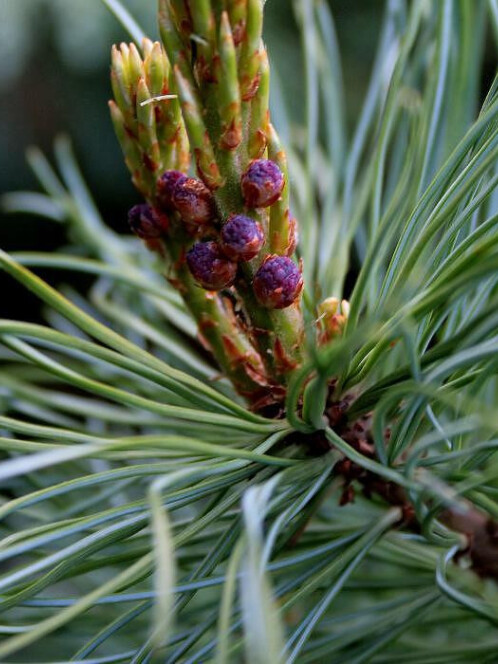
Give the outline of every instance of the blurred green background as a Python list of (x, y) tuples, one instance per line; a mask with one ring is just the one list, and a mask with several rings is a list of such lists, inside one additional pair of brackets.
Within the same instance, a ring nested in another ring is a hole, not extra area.
[[(107, 101), (110, 95), (109, 74), (109, 51), (112, 43), (127, 39), (127, 35), (100, 0), (0, 0), (0, 192), (37, 189), (37, 185), (25, 161), (25, 150), (30, 145), (37, 145), (50, 157), (54, 137), (60, 132), (68, 133), (72, 138), (80, 164), (106, 222), (117, 230), (126, 231), (126, 210), (139, 199), (131, 184), (108, 116)], [(334, 15), (344, 68), (348, 126), (354, 123), (368, 80), (385, 0), (329, 0)], [(304, 99), (300, 39), (289, 0), (266, 0), (266, 38), (288, 109), (295, 123), (302, 118)], [(67, 242), (64, 227), (33, 217), (3, 215), (0, 224), (0, 247), (7, 250), (55, 250)], [(10, 297), (1, 299), (0, 315), (27, 318), (36, 316), (37, 304), (9, 280), (0, 276), (0, 292), (8, 292)], [(122, 0), (152, 38), (156, 37), (155, 0)], [(491, 77), (495, 66), (494, 55), (490, 48), (489, 67)]]

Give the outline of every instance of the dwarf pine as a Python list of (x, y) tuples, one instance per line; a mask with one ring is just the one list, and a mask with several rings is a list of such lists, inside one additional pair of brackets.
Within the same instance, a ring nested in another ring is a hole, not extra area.
[[(123, 28), (123, 42), (110, 48), (110, 132), (115, 132), (137, 201), (116, 233), (99, 214), (67, 138), (55, 140), (55, 168), (40, 151), (30, 151), (30, 163), (44, 192), (13, 192), (2, 201), (9, 212), (29, 211), (67, 224), (70, 247), (56, 253), (0, 251), (0, 268), (41, 299), (45, 321), (0, 320), (0, 629), (1, 662), (186, 662), (444, 664), (496, 662), (498, 606), (498, 377), (498, 78), (482, 92), (484, 42), (496, 51), (497, 0), (388, 0), (377, 7), (382, 20), (375, 59), (362, 64), (371, 77), (358, 117), (348, 107), (351, 95), (342, 73), (343, 36), (326, 0), (295, 0), (286, 4), (301, 40), (300, 101), (288, 96), (281, 74), (282, 60), (264, 31), (265, 14), (273, 0), (158, 0), (158, 34), (148, 37), (120, 0), (103, 0)], [(70, 287), (72, 273), (92, 276), (85, 294)]]

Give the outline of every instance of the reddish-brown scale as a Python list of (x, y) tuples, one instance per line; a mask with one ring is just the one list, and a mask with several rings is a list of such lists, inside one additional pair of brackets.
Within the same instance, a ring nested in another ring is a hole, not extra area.
[(206, 186), (211, 190), (216, 190), (221, 186), (220, 177), (220, 173), (216, 162), (211, 162), (208, 166), (208, 170), (204, 167), (203, 158), (203, 151), (197, 147), (194, 151), (194, 157), (198, 173)]
[(256, 158), (259, 158), (263, 155), (267, 145), (267, 137), (265, 132), (261, 129), (257, 129), (252, 139), (251, 144), (251, 155)]
[(262, 387), (269, 387), (270, 384), (266, 375), (263, 365), (258, 355), (258, 369), (251, 363), (246, 362), (244, 365), (244, 369), (247, 374), (251, 379), (254, 382)]
[(263, 415), (272, 419), (279, 419), (285, 415), (284, 410), (282, 405), (285, 401), (286, 391), (284, 387), (277, 385), (270, 385), (268, 389), (263, 391), (260, 398), (252, 402), (251, 407), (252, 411)]
[(222, 136), (220, 140), (220, 145), (222, 149), (230, 150), (234, 150), (239, 146), (242, 139), (242, 129), (240, 123), (234, 118), (226, 129), (224, 129)]
[(286, 221), (284, 225), (287, 229), (287, 238), (283, 237), (280, 231), (273, 231), (271, 239), (271, 246), (275, 252), (290, 257), (293, 255), (296, 249), (298, 240), (297, 226), (297, 222), (295, 218), (291, 216), (289, 210), (287, 209), (284, 215)]
[(245, 21), (240, 21), (234, 26), (232, 26), (232, 33), (234, 44), (235, 46), (239, 46), (244, 40), (246, 35), (246, 26)]
[(147, 170), (153, 173), (158, 169), (158, 164), (150, 158), (148, 154), (143, 152), (142, 156), (142, 160), (144, 165)]
[(195, 64), (195, 68), (199, 82), (202, 82), (210, 84), (214, 84), (218, 82), (218, 78), (216, 74), (218, 63), (219, 65), (219, 56), (215, 56), (212, 62), (208, 62), (202, 57), (197, 59)]
[(240, 352), (238, 348), (230, 336), (223, 334), (222, 337), (223, 346), (224, 348), (226, 357), (229, 358), (230, 363), (235, 366), (235, 365), (239, 364), (245, 360), (246, 354)]
[(179, 126), (174, 130), (176, 131), (172, 132), (171, 137), (167, 140), (168, 144), (172, 145), (176, 143), (178, 139), (180, 132), (180, 128)]
[(250, 81), (248, 81), (247, 78), (243, 78), (241, 82), (241, 86), (244, 91), (241, 99), (245, 102), (251, 101), (257, 93), (259, 88), (261, 78), (259, 73)]
[(199, 324), (199, 328), (201, 331), (205, 331), (216, 328), (217, 327), (217, 323), (210, 318), (208, 318), (205, 314), (201, 320), (200, 320)]
[(281, 340), (277, 337), (274, 344), (274, 355), (275, 363), (277, 370), (281, 373), (288, 373), (296, 369), (299, 363), (295, 360), (289, 357), (285, 352), (284, 346), (281, 342)]
[(290, 211), (288, 209), (285, 216), (289, 218), (288, 225), (289, 232), (288, 233), (288, 244), (286, 248), (286, 255), (290, 257), (293, 255), (296, 249), (298, 241), (298, 230), (297, 221), (294, 217), (290, 215)]
[(259, 356), (256, 352), (252, 353), (241, 353), (231, 337), (223, 334), (222, 339), (226, 355), (229, 359), (232, 367), (242, 366), (247, 375), (258, 385), (263, 387), (267, 387), (269, 383), (265, 375), (263, 364)]
[(203, 347), (207, 352), (212, 353), (213, 349), (207, 338), (211, 330), (217, 328), (217, 324), (210, 318), (204, 313), (198, 321), (198, 339)]
[(319, 345), (324, 345), (342, 335), (347, 319), (344, 315), (338, 314), (333, 314), (335, 315), (328, 316), (320, 321), (321, 326), (318, 332), (318, 341)]

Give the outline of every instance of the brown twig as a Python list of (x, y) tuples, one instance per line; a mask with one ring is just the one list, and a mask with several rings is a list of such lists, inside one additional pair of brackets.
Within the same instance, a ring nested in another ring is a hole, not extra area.
[[(466, 537), (468, 547), (461, 553), (468, 555), (473, 571), (482, 577), (498, 579), (498, 523), (479, 510), (470, 501), (463, 502), (460, 509), (448, 508), (439, 513), (438, 520), (449, 529)], [(366, 470), (345, 457), (334, 467), (334, 475), (342, 477), (345, 482), (340, 500), (342, 506), (354, 501), (355, 493), (354, 483), (360, 484), (364, 494), (369, 497), (375, 494), (391, 505), (400, 507), (403, 514), (402, 525), (411, 529), (419, 530), (415, 510), (404, 489), (395, 483), (387, 481), (378, 475)], [(352, 423), (348, 423), (346, 417), (348, 402), (344, 401), (330, 405), (328, 412), (329, 416), (334, 423), (336, 432), (353, 448), (369, 458), (374, 459), (375, 454), (371, 431), (371, 416), (367, 415)], [(389, 437), (388, 431), (385, 438)]]

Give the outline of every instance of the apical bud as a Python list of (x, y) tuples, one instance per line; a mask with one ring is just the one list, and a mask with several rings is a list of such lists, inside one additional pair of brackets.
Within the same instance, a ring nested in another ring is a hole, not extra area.
[(174, 188), (172, 196), (172, 204), (186, 223), (200, 225), (208, 224), (215, 219), (216, 213), (213, 195), (203, 182), (194, 178), (186, 178), (184, 179), (179, 179)]
[(253, 284), (253, 288), (257, 298), (264, 307), (271, 309), (280, 309), (288, 307), (297, 300), (303, 287), (303, 280), (301, 272), (296, 264), (289, 258), (285, 256), (269, 255), (265, 260), (254, 277)]
[(187, 176), (182, 172), (175, 170), (166, 170), (158, 180), (157, 185), (157, 201), (162, 210), (168, 211), (172, 209), (173, 205), (173, 192), (178, 182), (187, 179)]
[(284, 176), (277, 164), (270, 160), (260, 159), (252, 162), (242, 177), (241, 182), (242, 192), (244, 200), (247, 206), (253, 208), (261, 208), (270, 206), (277, 201), (280, 196), (284, 186)]
[(187, 263), (191, 273), (197, 282), (204, 288), (208, 290), (219, 290), (227, 287), (231, 285), (235, 278), (237, 270), (237, 264), (229, 260), (221, 251), (217, 243), (213, 241), (201, 242), (194, 245), (187, 254)]
[(144, 240), (157, 239), (167, 231), (169, 222), (167, 216), (155, 210), (149, 205), (145, 203), (136, 205), (129, 210), (128, 217), (129, 225), (134, 234)]
[(264, 240), (264, 234), (261, 225), (251, 218), (244, 215), (232, 215), (222, 229), (221, 234), (221, 248), (224, 254), (234, 261), (249, 261), (257, 255), (263, 246)]

